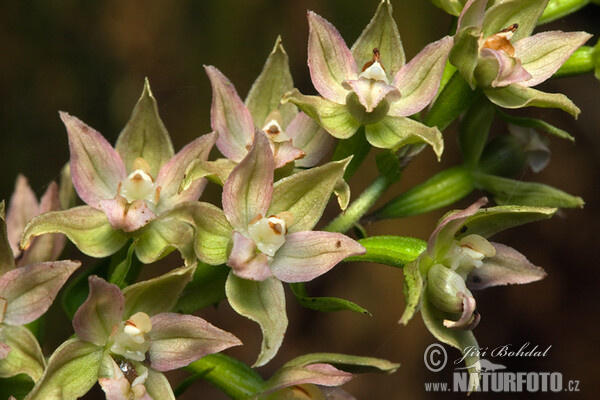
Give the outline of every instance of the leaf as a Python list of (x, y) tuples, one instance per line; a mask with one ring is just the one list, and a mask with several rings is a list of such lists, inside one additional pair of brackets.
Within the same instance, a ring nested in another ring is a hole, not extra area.
[(75, 339), (70, 339), (61, 345), (52, 355), (48, 361), (48, 365), (42, 377), (25, 399), (30, 400), (51, 400), (74, 399), (82, 396), (89, 391), (98, 379), (98, 371), (104, 351), (104, 348)]
[(320, 219), (333, 191), (342, 177), (350, 160), (349, 158), (339, 161), (334, 161), (321, 166), (302, 171), (285, 178), (281, 179), (274, 184), (272, 199), (268, 211), (269, 215), (287, 211), (293, 214), (294, 222), (287, 230), (291, 233), (302, 231), (311, 230)]
[(133, 162), (138, 158), (142, 158), (147, 162), (150, 167), (150, 174), (155, 180), (161, 167), (165, 164), (173, 157), (174, 153), (172, 142), (166, 129), (159, 115), (157, 103), (152, 93), (148, 79), (146, 77), (144, 85), (143, 91), (133, 110), (130, 118), (118, 137), (115, 148), (120, 155), (128, 172), (134, 172)]
[(33, 237), (48, 233), (63, 233), (74, 243), (81, 252), (92, 257), (101, 258), (114, 254), (127, 242), (128, 238), (123, 232), (112, 229), (104, 212), (100, 211), (88, 206), (80, 206), (66, 210), (50, 212), (39, 215), (34, 218), (27, 224), (20, 244), (21, 248), (26, 248)]
[(239, 278), (232, 273), (230, 273), (226, 283), (226, 294), (231, 307), (239, 314), (259, 324), (263, 334), (263, 339), (260, 353), (253, 367), (258, 367), (266, 364), (276, 355), (282, 343), (288, 323), (285, 307), (285, 298), (282, 282), (273, 277), (267, 279), (263, 281), (252, 281)]
[(349, 257), (343, 261), (358, 261), (378, 263), (394, 266), (400, 268), (413, 261), (426, 249), (427, 243), (420, 239), (410, 237), (394, 236), (374, 236), (358, 240), (358, 242), (366, 248), (366, 254)]
[(568, 208), (582, 208), (584, 204), (583, 199), (547, 185), (539, 183), (521, 181), (485, 174), (478, 174), (476, 178), (478, 185), (493, 194), (496, 202), (500, 204), (512, 204), (528, 206)]
[(290, 283), (290, 287), (299, 304), (306, 308), (318, 311), (325, 312), (350, 311), (371, 316), (372, 315), (369, 311), (358, 305), (350, 301), (334, 297), (309, 297), (306, 291), (304, 282), (300, 283)]

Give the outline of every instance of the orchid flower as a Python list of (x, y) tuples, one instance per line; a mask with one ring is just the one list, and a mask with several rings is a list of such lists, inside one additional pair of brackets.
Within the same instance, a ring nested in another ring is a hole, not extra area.
[(449, 59), (473, 89), (478, 85), (493, 103), (505, 108), (518, 108), (530, 106), (549, 108), (560, 108), (576, 117), (580, 112), (579, 108), (564, 95), (546, 93), (530, 88), (545, 81), (553, 75), (575, 50), (582, 46), (592, 35), (585, 32), (571, 32), (553, 31), (543, 32), (530, 36), (547, 3), (547, 0), (508, 0), (495, 3), (486, 10), (487, 0), (469, 0), (460, 14), (453, 47)]
[[(467, 346), (478, 346), (471, 330), (478, 324), (480, 316), (476, 309), (476, 302), (471, 291), (499, 285), (530, 283), (544, 278), (546, 274), (542, 268), (535, 266), (516, 250), (503, 244), (487, 241), (488, 237), (503, 230), (526, 223), (548, 218), (555, 213), (556, 209), (537, 207), (513, 206), (503, 206), (481, 209), (487, 202), (487, 198), (483, 198), (466, 209), (449, 213), (442, 219), (428, 240), (427, 249), (413, 262), (407, 265), (404, 269), (407, 285), (407, 306), (400, 322), (406, 324), (420, 306), (422, 318), (430, 332), (439, 340), (463, 351)], [(472, 374), (470, 388), (476, 390), (478, 378), (475, 367), (478, 357), (469, 355), (465, 360)]]
[(89, 278), (90, 293), (87, 299), (77, 311), (72, 322), (77, 337), (68, 340), (59, 347), (50, 358), (45, 373), (25, 399), (67, 399), (83, 396), (98, 380), (109, 400), (164, 400), (175, 399), (172, 389), (162, 372), (180, 368), (206, 355), (218, 352), (241, 343), (234, 335), (219, 329), (197, 316), (170, 313), (184, 287), (191, 280), (195, 265), (173, 270), (165, 275), (129, 286), (121, 291), (118, 287), (95, 276)]
[(443, 150), (442, 136), (437, 128), (428, 127), (408, 117), (423, 110), (436, 95), (448, 54), (452, 45), (452, 38), (448, 36), (427, 46), (405, 66), (405, 57), (397, 26), (392, 17), (392, 7), (389, 0), (382, 0), (373, 18), (350, 50), (337, 29), (325, 19), (312, 12), (308, 12), (309, 30), (308, 63), (313, 84), (321, 96), (304, 96), (297, 89), (286, 94), (284, 101), (292, 102), (309, 115), (336, 138), (344, 139), (352, 136), (361, 125), (365, 126), (367, 140), (375, 147), (386, 148), (398, 148), (410, 143), (423, 142), (431, 145), (439, 159)]
[(346, 257), (364, 253), (364, 249), (359, 243), (340, 233), (310, 231), (319, 220), (330, 197), (342, 178), (349, 159), (330, 163), (291, 175), (273, 183), (274, 159), (269, 140), (264, 132), (257, 130), (252, 147), (246, 156), (233, 170), (224, 185), (222, 198), (223, 210), (206, 203), (198, 202), (189, 222), (196, 227), (195, 252), (201, 261), (214, 265), (226, 263), (231, 269), (226, 285), (226, 295), (233, 308), (240, 314), (252, 319), (261, 325), (264, 337), (261, 354), (255, 365), (263, 365), (275, 355), (283, 339), (287, 323), (282, 282), (304, 282), (309, 281), (325, 273)]
[(371, 357), (364, 357), (341, 354), (325, 353), (317, 353), (300, 356), (288, 362), (279, 369), (273, 375), (264, 385), (256, 400), (278, 400), (282, 399), (297, 400), (354, 400), (355, 398), (338, 387), (354, 378), (354, 372), (376, 372), (390, 374), (396, 371), (400, 365), (384, 360)]
[(333, 139), (309, 117), (291, 104), (280, 105), (280, 100), (285, 93), (294, 87), (289, 67), (288, 57), (278, 37), (261, 73), (252, 86), (244, 103), (239, 96), (233, 84), (214, 66), (204, 66), (211, 83), (213, 92), (211, 111), (211, 121), (212, 129), (219, 134), (215, 146), (231, 161), (219, 160), (212, 162), (198, 159), (187, 168), (184, 188), (196, 179), (209, 175), (217, 175), (221, 183), (225, 181), (232, 168), (244, 158), (252, 144), (256, 127), (266, 133), (274, 156), (275, 168), (280, 168), (291, 162), (300, 167), (311, 167), (317, 164), (333, 144)]
[[(16, 228), (7, 226), (4, 216), (4, 201), (0, 205), (0, 378), (9, 377), (23, 373), (29, 375), (35, 382), (40, 378), (44, 370), (46, 363), (40, 347), (33, 333), (23, 325), (34, 321), (44, 314), (52, 304), (59, 291), (71, 274), (80, 266), (80, 262), (71, 260), (38, 262), (33, 264), (22, 266), (17, 265), (11, 249), (9, 232), (16, 232), (20, 226)], [(21, 198), (27, 187), (24, 178), (19, 178), (17, 185), (18, 189), (12, 200)], [(53, 192), (51, 188), (43, 202), (45, 208)], [(14, 213), (21, 206), (11, 204)], [(19, 221), (14, 214), (10, 221)], [(38, 256), (44, 252), (37, 252)]]
[(171, 212), (199, 198), (206, 183), (205, 179), (197, 180), (181, 193), (179, 187), (188, 165), (195, 159), (206, 160), (216, 138), (214, 133), (204, 135), (192, 141), (175, 155), (170, 138), (158, 114), (156, 103), (147, 80), (142, 95), (133, 111), (131, 118), (121, 133), (114, 149), (102, 135), (75, 117), (63, 112), (61, 117), (67, 129), (71, 158), (70, 164), (73, 184), (78, 195), (87, 205), (66, 210), (47, 213), (34, 218), (26, 228), (22, 243), (23, 248), (35, 236), (49, 232), (62, 232), (85, 254), (96, 257), (103, 257), (113, 254), (132, 237), (136, 239), (136, 254), (142, 262), (149, 263), (161, 258), (176, 247), (188, 262), (193, 262), (193, 254), (185, 251), (193, 235), (192, 227), (171, 217)]

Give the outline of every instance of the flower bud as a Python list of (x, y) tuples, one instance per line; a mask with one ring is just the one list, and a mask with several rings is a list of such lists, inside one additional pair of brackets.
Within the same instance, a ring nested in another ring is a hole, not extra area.
[(482, 172), (498, 176), (510, 177), (515, 175), (522, 170), (525, 166), (527, 158), (523, 147), (519, 140), (512, 136), (506, 135), (502, 135), (491, 140), (486, 146), (479, 162), (478, 169)]
[(472, 297), (471, 293), (467, 288), (464, 279), (455, 272), (441, 264), (435, 264), (428, 270), (428, 283), (427, 288), (430, 300), (434, 306), (443, 311), (451, 313), (463, 313), (463, 299), (465, 295)]

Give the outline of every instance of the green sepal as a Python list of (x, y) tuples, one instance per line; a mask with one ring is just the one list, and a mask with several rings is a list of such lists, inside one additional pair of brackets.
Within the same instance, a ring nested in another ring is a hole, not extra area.
[(338, 141), (331, 161), (338, 161), (351, 156), (353, 157), (348, 165), (344, 174), (344, 180), (348, 181), (353, 176), (367, 156), (372, 147), (366, 139), (364, 128), (362, 125), (353, 136), (347, 139), (339, 140)]
[(450, 14), (457, 17), (459, 16), (467, 0), (432, 0), (433, 4)]
[(52, 355), (48, 361), (48, 365), (42, 377), (25, 399), (30, 400), (58, 400), (79, 398), (89, 391), (97, 381), (100, 364), (105, 350), (101, 347), (75, 339), (70, 339), (63, 343)]
[(389, 218), (401, 218), (420, 214), (441, 208), (451, 204), (465, 197), (473, 191), (475, 187), (473, 178), (471, 172), (466, 168), (462, 166), (456, 166), (440, 172), (419, 185), (396, 197), (374, 213), (372, 217), (378, 220)]
[(537, 129), (544, 131), (560, 138), (568, 140), (574, 142), (575, 138), (567, 132), (550, 124), (545, 121), (539, 119), (533, 118), (513, 116), (505, 113), (498, 108), (497, 107), (496, 111), (500, 118), (511, 124), (519, 126)]
[(407, 325), (416, 312), (419, 306), (422, 292), (424, 286), (423, 277), (419, 268), (419, 263), (415, 261), (410, 263), (404, 267), (403, 271), (404, 277), (404, 285), (405, 309), (399, 321), (400, 324)]
[(59, 187), (59, 197), (60, 209), (68, 209), (76, 206), (77, 200), (77, 194), (72, 183), (72, 180), (70, 168), (70, 163), (66, 163), (62, 169), (60, 174)]
[(202, 309), (210, 305), (216, 305), (226, 297), (225, 290), (225, 283), (231, 269), (224, 265), (219, 265), (215, 266), (202, 263), (198, 263), (191, 282), (185, 288), (176, 305), (175, 309), (184, 314), (190, 314), (197, 310)]
[[(460, 350), (463, 354), (470, 349), (479, 350), (474, 334), (469, 330), (463, 330), (446, 328), (442, 323), (445, 318), (445, 314), (433, 306), (428, 298), (427, 291), (423, 290), (421, 298), (421, 314), (424, 322), (427, 328), (434, 337), (441, 342), (447, 344)], [(469, 391), (475, 391), (479, 384), (479, 374), (476, 369), (475, 364), (479, 361), (479, 357), (471, 354), (464, 359), (470, 375)]]
[(131, 267), (136, 244), (134, 240), (127, 250), (127, 254), (123, 260), (114, 266), (109, 273), (109, 283), (115, 284), (117, 286), (122, 290), (128, 284), (126, 279)]
[(352, 373), (383, 373), (390, 374), (396, 371), (400, 366), (400, 364), (377, 358), (350, 355), (334, 353), (313, 353), (297, 357), (287, 363), (282, 367), (300, 367), (315, 364), (329, 364), (341, 370)]
[(331, 135), (339, 139), (346, 139), (354, 135), (361, 124), (352, 116), (344, 104), (339, 104), (317, 96), (306, 96), (301, 94), (297, 89), (293, 90), (285, 94), (282, 100), (283, 103), (291, 102), (308, 115)]
[(192, 279), (195, 265), (178, 268), (158, 277), (131, 285), (122, 290), (125, 300), (125, 306), (123, 312), (123, 319), (127, 319), (132, 315), (138, 312), (144, 312), (151, 315), (172, 311), (178, 300), (180, 295), (184, 288)]
[(0, 378), (0, 399), (10, 399), (10, 396), (14, 396), (17, 400), (21, 400), (33, 389), (34, 383), (28, 375), (24, 374), (20, 374), (10, 378)]
[(366, 250), (365, 254), (346, 258), (344, 261), (356, 261), (369, 262), (383, 264), (401, 268), (415, 260), (422, 252), (426, 250), (427, 243), (420, 239), (410, 237), (394, 236), (374, 236), (357, 240)]
[(456, 67), (462, 76), (469, 85), (472, 90), (477, 86), (474, 77), (474, 72), (478, 62), (480, 28), (471, 26), (457, 32), (454, 38), (454, 45), (451, 50), (449, 56), (449, 62)]
[(74, 243), (81, 252), (92, 257), (102, 258), (114, 254), (127, 242), (128, 238), (122, 231), (113, 229), (109, 223), (105, 213), (88, 206), (79, 206), (68, 210), (48, 212), (34, 217), (25, 228), (20, 246), (25, 248), (33, 237), (48, 233), (63, 233)]
[(89, 294), (89, 289), (88, 276), (95, 275), (102, 278), (107, 278), (111, 259), (106, 258), (102, 260), (91, 267), (86, 268), (67, 283), (61, 295), (61, 305), (68, 318), (72, 320), (74, 315), (77, 310), (86, 300)]
[[(185, 367), (187, 371), (194, 373), (196, 377), (204, 380), (219, 388), (226, 395), (235, 400), (249, 399), (253, 395), (259, 392), (264, 382), (258, 373), (247, 365), (233, 358), (218, 352), (217, 354), (209, 354)], [(179, 387), (174, 391), (179, 394)]]
[(508, 205), (506, 206), (500, 206), (484, 208), (479, 209), (476, 213), (466, 219), (464, 223), (457, 229), (456, 239), (472, 234), (476, 234), (487, 238), (499, 232), (522, 225), (551, 218), (557, 212), (556, 208)]
[(350, 301), (334, 297), (309, 297), (303, 281), (298, 283), (290, 283), (289, 285), (295, 297), (299, 304), (306, 308), (317, 311), (324, 312), (350, 311), (371, 316), (372, 315), (369, 311), (358, 305)]
[(492, 88), (484, 90), (485, 94), (492, 102), (501, 107), (511, 109), (527, 107), (554, 108), (559, 108), (577, 118), (581, 111), (569, 98), (562, 94), (558, 93), (547, 93), (534, 89), (516, 84), (512, 84), (502, 88)]
[(148, 368), (148, 376), (144, 384), (146, 388), (148, 394), (152, 399), (171, 400), (175, 400), (175, 396), (168, 380), (165, 375), (161, 372), (153, 370), (152, 368)]
[(515, 32), (511, 40), (513, 43), (523, 38), (530, 36), (537, 24), (549, 0), (504, 0), (498, 1), (486, 11), (482, 26), (484, 38), (494, 34), (514, 24), (518, 24), (518, 28)]
[(471, 106), (461, 123), (459, 127), (459, 145), (462, 157), (466, 166), (472, 168), (476, 166), (482, 153), (489, 134), (489, 131), (495, 115), (495, 108), (493, 104), (488, 101), (480, 101)]
[(43, 373), (46, 365), (42, 351), (38, 342), (33, 333), (23, 326), (0, 325), (0, 341), (12, 348), (6, 358), (0, 359), (0, 377), (5, 378), (11, 377), (20, 374), (27, 374), (34, 381), (39, 380)]
[(233, 161), (225, 158), (221, 158), (214, 161), (210, 161), (199, 159), (194, 160), (187, 168), (185, 172), (184, 178), (178, 191), (181, 192), (187, 189), (198, 179), (206, 178), (211, 181), (222, 186), (235, 166), (238, 165)]
[(128, 172), (133, 172), (133, 162), (140, 157), (144, 159), (151, 168), (149, 172), (152, 177), (156, 178), (161, 167), (165, 164), (173, 157), (174, 153), (173, 145), (166, 129), (159, 116), (157, 103), (151, 91), (148, 79), (146, 78), (142, 94), (135, 106), (128, 122), (121, 132), (117, 140), (115, 148), (120, 155)]
[(272, 277), (262, 281), (253, 281), (240, 278), (231, 272), (227, 279), (225, 288), (228, 300), (232, 308), (239, 314), (259, 324), (263, 334), (263, 339), (260, 353), (253, 367), (263, 366), (271, 360), (277, 353), (283, 341), (288, 322), (285, 306), (285, 296), (282, 283), (277, 278)]
[(330, 162), (321, 166), (302, 171), (277, 181), (274, 185), (271, 203), (267, 215), (276, 215), (281, 212), (286, 211), (292, 213), (294, 217), (294, 222), (288, 229), (289, 233), (311, 230), (320, 219), (333, 191), (338, 185), (350, 160), (346, 159)]
[(491, 193), (498, 204), (513, 204), (529, 206), (566, 208), (582, 208), (585, 203), (582, 198), (568, 194), (568, 193), (544, 184), (532, 182), (526, 182), (485, 174), (478, 174), (476, 178), (477, 182), (477, 186)]
[(283, 119), (283, 126), (287, 126), (297, 113), (296, 107), (291, 104), (280, 105), (280, 101), (283, 95), (294, 87), (290, 70), (288, 56), (283, 47), (281, 37), (277, 37), (274, 47), (269, 55), (261, 72), (253, 84), (246, 98), (245, 103), (252, 116), (255, 126), (260, 127), (264, 126), (270, 113), (278, 109)]

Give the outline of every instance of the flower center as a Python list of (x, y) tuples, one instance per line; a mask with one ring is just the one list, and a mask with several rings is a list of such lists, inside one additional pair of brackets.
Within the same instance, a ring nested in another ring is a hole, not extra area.
[(6, 312), (7, 306), (8, 303), (6, 299), (2, 297), (0, 297), (0, 323), (2, 323), (4, 319), (4, 316)]
[(279, 124), (275, 119), (268, 121), (262, 129), (265, 132), (272, 143), (277, 143), (289, 141), (290, 137), (285, 133)]
[(473, 234), (464, 237), (453, 244), (452, 249), (448, 252), (448, 256), (445, 264), (451, 269), (465, 275), (469, 273), (474, 268), (480, 268), (483, 264), (483, 259), (487, 257), (492, 257), (496, 254), (496, 250), (486, 239), (479, 235)]
[(389, 83), (385, 69), (381, 63), (380, 58), (380, 54), (378, 48), (373, 48), (373, 58), (363, 66), (362, 72), (359, 74), (359, 78), (369, 79), (383, 81), (387, 84)]
[(145, 312), (138, 312), (129, 319), (121, 323), (117, 332), (113, 338), (113, 343), (111, 347), (111, 351), (116, 354), (122, 355), (128, 359), (136, 361), (144, 361), (146, 353), (150, 347), (150, 343), (147, 339), (146, 334), (150, 332), (152, 328), (150, 317)]
[(126, 178), (120, 182), (117, 193), (125, 198), (130, 204), (136, 200), (145, 200), (149, 206), (154, 206), (158, 203), (160, 192), (160, 187), (156, 186), (152, 177), (149, 173), (150, 168), (146, 161), (141, 158), (139, 158), (134, 161), (133, 166), (136, 169)]
[(255, 243), (259, 251), (272, 257), (274, 256), (276, 251), (285, 243), (285, 236), (287, 232), (287, 227), (293, 223), (293, 216), (289, 213), (284, 212), (277, 215), (273, 215), (267, 218), (266, 218), (259, 214), (257, 217), (252, 220), (248, 226), (248, 234)]
[(508, 56), (514, 57), (515, 51), (510, 41), (512, 38), (514, 33), (518, 28), (518, 24), (513, 24), (507, 28), (500, 31), (486, 38), (480, 48), (488, 48), (494, 50), (500, 51), (504, 51)]

